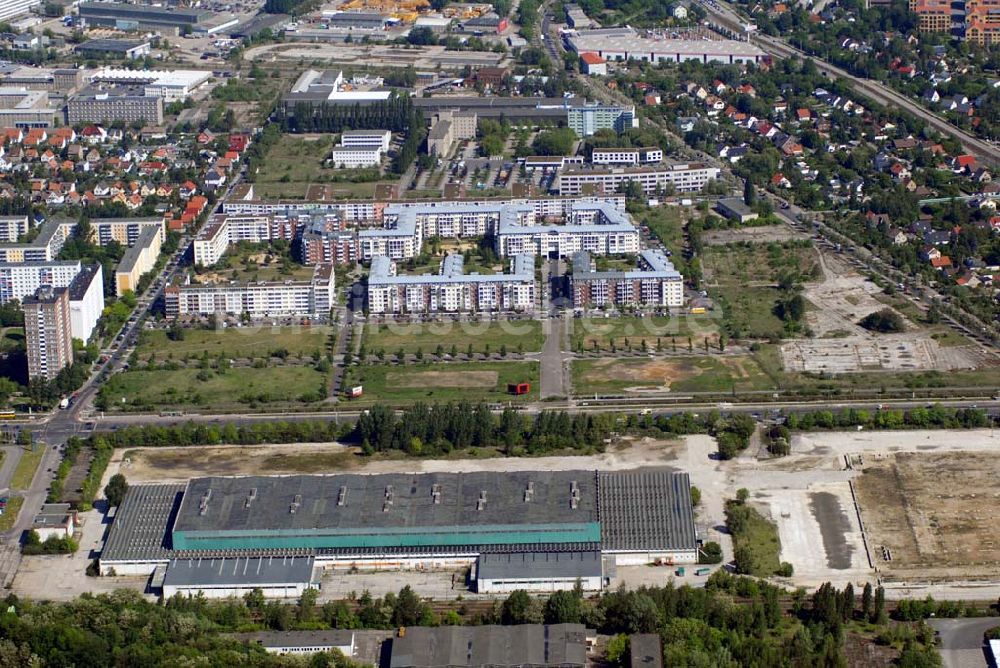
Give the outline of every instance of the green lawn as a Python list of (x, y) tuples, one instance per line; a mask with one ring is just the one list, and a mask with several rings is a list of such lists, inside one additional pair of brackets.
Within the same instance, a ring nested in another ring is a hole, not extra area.
[(710, 345), (716, 345), (718, 330), (717, 322), (712, 315), (683, 315), (674, 317), (660, 316), (639, 317), (629, 316), (613, 318), (592, 317), (574, 318), (570, 321), (571, 333), (570, 338), (572, 350), (592, 350), (596, 349), (609, 350), (613, 342), (616, 349), (641, 349), (644, 340), (648, 350), (655, 351), (658, 344), (663, 352), (672, 352), (676, 344), (677, 351), (686, 349), (689, 336), (694, 346), (702, 346), (706, 335), (710, 341)]
[(16, 522), (23, 503), (23, 498), (19, 496), (12, 496), (8, 498), (6, 507), (2, 515), (0, 515), (0, 531), (6, 531), (11, 529)]
[[(734, 553), (744, 547), (748, 548), (752, 556), (751, 575), (766, 577), (774, 574), (780, 566), (780, 542), (776, 525), (769, 521), (749, 505), (742, 505), (730, 500), (727, 504), (727, 524), (732, 532)], [(736, 514), (740, 519), (736, 520)]]
[(678, 392), (710, 392), (727, 393), (733, 391), (765, 390), (774, 388), (773, 382), (751, 356), (685, 356), (653, 359), (645, 358), (620, 359), (612, 358), (573, 360), (571, 364), (574, 395), (604, 394), (621, 394), (630, 389), (639, 390), (657, 389)]
[(212, 370), (191, 369), (146, 371), (136, 370), (112, 376), (101, 392), (100, 399), (110, 409), (146, 411), (164, 409), (205, 410), (225, 410), (265, 407), (269, 409), (292, 407), (305, 407), (315, 404), (318, 398), (327, 398), (329, 375), (315, 370), (311, 365), (261, 368), (231, 368), (222, 373)]
[(529, 382), (532, 386), (530, 394), (517, 398), (520, 402), (538, 400), (539, 366), (536, 362), (473, 362), (469, 363), (432, 363), (401, 366), (389, 365), (371, 365), (351, 367), (348, 372), (346, 386), (362, 385), (364, 389), (364, 403), (377, 401), (400, 404), (422, 401), (431, 402), (464, 400), (473, 401), (500, 401), (515, 400), (514, 396), (507, 393), (507, 383)]
[(534, 320), (471, 323), (461, 322), (365, 325), (363, 342), (370, 354), (381, 349), (388, 356), (394, 355), (399, 349), (412, 353), (420, 349), (425, 353), (434, 353), (440, 344), (448, 355), (453, 345), (458, 353), (465, 353), (471, 345), (474, 352), (485, 352), (488, 345), (490, 352), (500, 352), (501, 346), (506, 345), (508, 351), (536, 352), (541, 350), (544, 340), (542, 322)]
[(167, 332), (160, 330), (142, 331), (137, 354), (144, 361), (151, 355), (162, 361), (172, 354), (174, 359), (183, 359), (193, 355), (199, 357), (206, 351), (210, 357), (222, 356), (231, 358), (261, 357), (273, 352), (284, 350), (291, 355), (311, 355), (315, 352), (325, 353), (328, 346), (328, 338), (333, 331), (332, 327), (319, 326), (315, 327), (232, 327), (220, 330), (183, 329), (183, 340), (174, 341), (167, 337)]
[(305, 198), (309, 186), (313, 184), (328, 185), (332, 188), (334, 197), (345, 198), (370, 198), (374, 196), (377, 181), (354, 183), (343, 179), (350, 177), (354, 170), (332, 168), (324, 165), (335, 143), (336, 135), (323, 134), (301, 136), (287, 135), (274, 145), (262, 163), (254, 181), (255, 194), (264, 198), (301, 199)]
[(819, 276), (818, 252), (811, 246), (811, 242), (788, 242), (784, 243), (740, 243), (706, 247), (701, 256), (706, 276), (711, 276), (711, 281), (724, 286), (745, 285), (749, 282), (766, 282), (775, 283), (782, 274), (790, 272), (797, 273), (804, 281)]
[(734, 337), (763, 339), (783, 337), (784, 327), (782, 320), (775, 315), (773, 310), (778, 300), (782, 295), (781, 291), (772, 287), (758, 287), (732, 286), (723, 288), (709, 289), (710, 295), (716, 299), (716, 309), (721, 311), (725, 320), (730, 323), (729, 331)]
[(27, 449), (23, 449), (21, 453), (21, 457), (18, 462), (13, 473), (10, 485), (12, 489), (28, 489), (30, 486), (39, 465), (44, 454), (44, 448), (41, 444), (37, 444), (33, 450)]
[(19, 349), (25, 349), (25, 335), (23, 327), (7, 327), (2, 329), (2, 336), (0, 336), (0, 352), (8, 352)]

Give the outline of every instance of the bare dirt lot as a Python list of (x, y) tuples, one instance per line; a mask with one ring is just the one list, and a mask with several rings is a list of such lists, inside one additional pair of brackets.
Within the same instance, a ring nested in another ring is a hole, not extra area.
[(365, 458), (359, 455), (357, 449), (336, 443), (244, 446), (198, 446), (167, 448), (139, 448), (116, 452), (108, 468), (106, 479), (120, 470), (131, 483), (163, 483), (185, 481), (192, 477), (206, 476), (275, 475), (350, 471), (364, 473), (407, 473), (430, 472), (593, 469), (608, 470), (627, 469), (648, 466), (670, 466), (676, 459), (683, 445), (677, 441), (645, 439), (628, 440), (611, 447), (604, 453), (588, 456), (559, 456), (528, 458), (435, 459)]
[(894, 580), (995, 579), (1000, 575), (1000, 539), (995, 528), (995, 508), (1000, 495), (1000, 461), (993, 453), (979, 452), (957, 453), (899, 453), (865, 458), (863, 472), (855, 481), (859, 501), (876, 562), (886, 578)]
[(808, 239), (808, 235), (789, 226), (781, 224), (782, 225), (769, 225), (754, 227), (746, 227), (727, 230), (712, 230), (704, 233), (702, 238), (705, 245), (721, 245), (741, 242), (760, 243), (780, 242), (795, 239)]
[(823, 252), (819, 254), (824, 279), (804, 285), (803, 297), (816, 307), (806, 312), (806, 322), (816, 338), (784, 342), (781, 349), (785, 371), (840, 373), (877, 370), (900, 371), (976, 369), (982, 361), (974, 352), (974, 345), (943, 347), (920, 325), (904, 318), (907, 332), (900, 334), (872, 334), (857, 323), (868, 315), (887, 307), (875, 297), (882, 289), (855, 271), (838, 256)]

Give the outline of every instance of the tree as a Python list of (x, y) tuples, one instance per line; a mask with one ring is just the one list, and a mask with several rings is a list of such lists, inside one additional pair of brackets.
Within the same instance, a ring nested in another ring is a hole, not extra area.
[(896, 312), (888, 308), (886, 308), (870, 314), (861, 320), (859, 324), (863, 327), (871, 331), (882, 333), (894, 333), (904, 331), (905, 327), (902, 317)]
[(736, 573), (744, 575), (749, 575), (753, 573), (754, 563), (753, 552), (747, 545), (739, 545), (734, 551), (734, 561)]
[(546, 624), (579, 623), (581, 615), (581, 596), (575, 591), (557, 591), (551, 595), (545, 605), (544, 618)]
[(433, 31), (428, 27), (421, 27), (412, 28), (410, 31), (407, 40), (410, 44), (417, 45), (433, 45), (437, 44), (437, 38)]
[(863, 619), (867, 620), (871, 618), (873, 603), (873, 589), (871, 583), (866, 583), (863, 590), (862, 599), (862, 609), (861, 613)]
[(692, 506), (699, 506), (701, 499), (701, 492), (699, 488), (695, 486), (691, 486), (691, 491), (690, 489), (691, 496)]
[(608, 662), (613, 666), (617, 668), (622, 668), (629, 663), (629, 637), (625, 634), (618, 634), (610, 639), (608, 643), (605, 655)]
[(572, 151), (576, 136), (573, 130), (569, 128), (559, 128), (559, 129), (544, 131), (538, 133), (532, 143), (532, 147), (537, 155), (552, 156), (561, 156), (570, 155)]
[(745, 204), (748, 206), (753, 206), (756, 201), (756, 194), (754, 185), (750, 179), (746, 179), (744, 185), (743, 199)]
[(127, 480), (123, 474), (117, 473), (111, 477), (104, 489), (104, 494), (110, 506), (116, 507), (120, 505), (128, 488)]
[(723, 558), (723, 554), (721, 546), (718, 542), (711, 541), (704, 544), (700, 552), (699, 563), (706, 564), (720, 564)]
[(501, 623), (505, 625), (511, 625), (535, 623), (541, 623), (543, 619), (538, 606), (525, 590), (516, 590), (506, 598), (501, 606)]

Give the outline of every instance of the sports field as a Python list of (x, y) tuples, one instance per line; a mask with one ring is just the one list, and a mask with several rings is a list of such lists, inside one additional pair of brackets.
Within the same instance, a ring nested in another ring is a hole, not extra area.
[(346, 386), (364, 386), (364, 402), (376, 401), (398, 403), (466, 400), (473, 401), (500, 401), (515, 400), (514, 396), (507, 393), (507, 384), (531, 382), (531, 393), (515, 399), (522, 401), (538, 399), (539, 365), (535, 362), (512, 361), (504, 362), (443, 363), (411, 364), (402, 366), (388, 365), (376, 365), (356, 366), (349, 369)]

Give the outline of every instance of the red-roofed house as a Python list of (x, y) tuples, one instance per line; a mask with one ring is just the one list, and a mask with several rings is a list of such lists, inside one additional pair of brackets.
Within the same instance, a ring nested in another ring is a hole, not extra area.
[(603, 76), (607, 75), (607, 66), (603, 57), (596, 53), (592, 52), (583, 52), (580, 56), (584, 73), (595, 76)]

